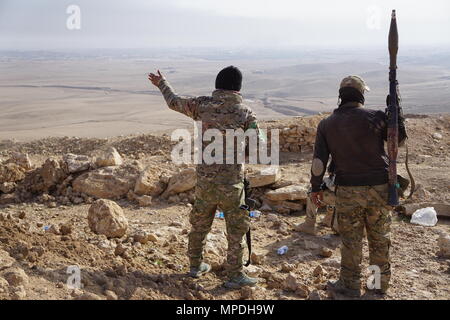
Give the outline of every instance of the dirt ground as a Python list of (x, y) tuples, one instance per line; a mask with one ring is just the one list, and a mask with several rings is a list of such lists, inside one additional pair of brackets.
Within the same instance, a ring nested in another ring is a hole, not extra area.
[[(118, 240), (109, 240), (90, 231), (87, 221), (88, 205), (59, 206), (51, 208), (38, 203), (23, 203), (0, 207), (4, 220), (0, 219), (0, 272), (12, 265), (23, 270), (28, 277), (19, 293), (12, 294), (0, 291), (0, 299), (244, 299), (306, 299), (285, 289), (283, 283), (290, 271), (299, 282), (307, 286), (310, 299), (328, 299), (326, 281), (338, 278), (340, 258), (340, 237), (321, 225), (318, 236), (310, 236), (294, 231), (292, 226), (303, 221), (304, 212), (293, 215), (266, 213), (252, 221), (254, 251), (262, 261), (248, 268), (249, 273), (263, 279), (255, 290), (228, 290), (222, 286), (225, 276), (223, 271), (227, 245), (224, 220), (217, 218), (208, 237), (205, 259), (213, 265), (213, 272), (198, 280), (185, 277), (188, 267), (187, 248), (188, 218), (191, 204), (171, 204), (157, 199), (151, 207), (142, 208), (126, 200), (120, 200), (121, 205), (129, 222), (129, 235), (136, 231), (149, 231), (156, 239), (145, 244), (135, 243), (128, 236)], [(426, 227), (410, 224), (408, 217), (394, 213), (392, 232), (392, 287), (384, 298), (365, 292), (361, 299), (446, 299), (450, 299), (450, 260), (437, 257), (438, 246), (437, 242), (440, 232), (450, 233), (450, 219), (440, 218), (437, 227)], [(421, 191), (413, 200), (450, 204), (450, 185), (449, 181), (450, 115), (438, 116), (408, 116), (410, 165)], [(50, 155), (61, 155), (76, 147), (79, 154), (89, 153), (89, 144), (116, 143), (119, 151), (125, 158), (137, 158), (146, 163), (160, 164), (162, 168), (171, 168), (168, 158), (170, 147), (166, 139), (150, 139), (152, 147), (133, 145), (131, 137), (125, 144), (111, 140), (79, 139), (68, 144), (68, 140), (39, 140), (26, 145), (1, 143), (0, 152), (4, 155), (16, 150), (29, 152), (33, 161), (39, 163)], [(282, 154), (281, 166), (283, 177), (300, 182), (308, 182), (311, 152)], [(81, 270), (82, 289), (70, 289), (66, 286), (68, 266), (78, 265)], [(68, 235), (57, 235), (43, 231), (49, 225), (68, 225), (72, 229)], [(122, 242), (132, 244), (124, 256), (114, 255), (114, 246)], [(367, 240), (364, 242), (364, 278), (369, 277)], [(407, 176), (404, 170), (404, 149), (400, 150), (400, 174)], [(275, 250), (286, 244), (289, 249), (286, 255), (278, 256)], [(331, 250), (331, 257), (323, 257), (323, 247)], [(441, 133), (442, 139), (432, 138), (433, 133)]]

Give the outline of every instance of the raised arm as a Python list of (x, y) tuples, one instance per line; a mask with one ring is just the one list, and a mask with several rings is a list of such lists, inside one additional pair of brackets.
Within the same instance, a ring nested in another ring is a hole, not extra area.
[(187, 98), (177, 95), (169, 83), (160, 72), (158, 69), (157, 74), (149, 73), (149, 79), (152, 84), (159, 88), (169, 108), (175, 111), (182, 113), (191, 118), (196, 119), (198, 113), (199, 99), (195, 98)]

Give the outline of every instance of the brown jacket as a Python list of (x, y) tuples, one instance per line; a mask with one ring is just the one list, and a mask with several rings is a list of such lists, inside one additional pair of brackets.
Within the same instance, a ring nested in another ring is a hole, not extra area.
[[(345, 186), (368, 186), (384, 184), (388, 182), (388, 158), (384, 148), (384, 143), (387, 139), (387, 118), (385, 112), (367, 109), (361, 103), (351, 102), (340, 106), (327, 118), (321, 121), (318, 127), (315, 145), (313, 165), (311, 172), (312, 192), (319, 192), (327, 162), (331, 154), (334, 166), (335, 184)], [(399, 116), (399, 143), (403, 142), (407, 137), (403, 117)]]

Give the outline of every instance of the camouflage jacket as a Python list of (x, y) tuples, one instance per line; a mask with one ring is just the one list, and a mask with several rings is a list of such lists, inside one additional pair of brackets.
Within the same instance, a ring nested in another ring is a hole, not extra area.
[[(159, 87), (170, 109), (181, 113), (191, 118), (196, 121), (201, 121), (202, 125), (202, 137), (206, 130), (211, 129), (215, 129), (219, 130), (223, 138), (223, 163), (206, 164), (204, 159), (197, 166), (197, 174), (199, 179), (207, 179), (222, 184), (235, 184), (243, 181), (244, 177), (244, 163), (237, 160), (236, 154), (239, 147), (233, 148), (233, 153), (234, 159), (233, 164), (227, 164), (226, 157), (226, 130), (232, 129), (235, 130), (241, 129), (245, 132), (250, 129), (255, 129), (258, 136), (259, 134), (259, 129), (256, 117), (253, 111), (248, 107), (243, 104), (243, 98), (239, 92), (224, 90), (215, 90), (211, 96), (204, 96), (191, 98), (181, 97), (175, 93), (167, 80), (161, 80)], [(203, 139), (202, 144), (202, 152), (214, 141)]]

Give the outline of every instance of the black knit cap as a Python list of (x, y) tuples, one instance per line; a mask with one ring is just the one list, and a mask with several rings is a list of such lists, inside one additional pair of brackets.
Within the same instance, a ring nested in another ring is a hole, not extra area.
[(218, 89), (240, 91), (242, 86), (242, 74), (240, 70), (236, 67), (232, 66), (229, 66), (220, 71), (217, 76), (215, 85), (217, 90)]

